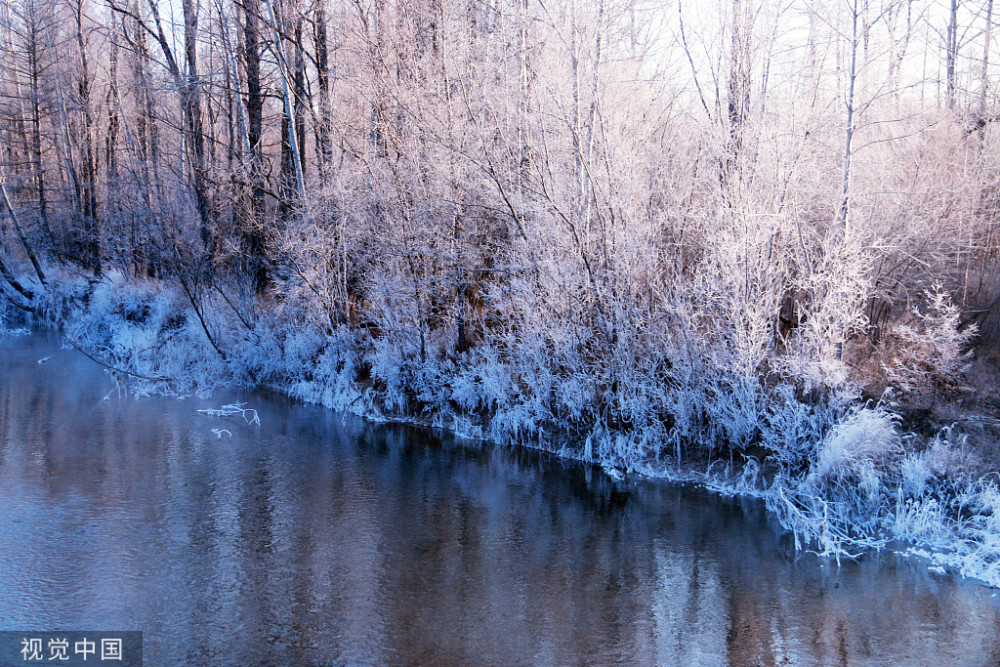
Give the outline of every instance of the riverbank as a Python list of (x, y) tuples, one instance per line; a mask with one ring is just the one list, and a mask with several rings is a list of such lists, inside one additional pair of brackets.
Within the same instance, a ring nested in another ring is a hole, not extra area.
[[(865, 401), (858, 383), (847, 376), (818, 388), (808, 385), (808, 370), (798, 377), (742, 375), (715, 363), (706, 353), (682, 363), (678, 350), (663, 350), (663, 358), (595, 358), (568, 341), (519, 339), (514, 332), (457, 352), (444, 341), (407, 339), (369, 323), (324, 323), (308, 316), (306, 306), (292, 298), (240, 299), (219, 289), (193, 292), (186, 286), (110, 273), (98, 281), (50, 269), (47, 289), (40, 289), (31, 315), (6, 307), (7, 327), (42, 324), (61, 327), (68, 343), (102, 364), (123, 388), (138, 395), (156, 393), (205, 394), (220, 386), (269, 386), (300, 400), (379, 421), (403, 421), (452, 430), (461, 436), (541, 449), (603, 465), (613, 476), (635, 474), (704, 484), (715, 491), (759, 496), (794, 537), (797, 547), (840, 559), (902, 541), (959, 573), (1000, 587), (1000, 476), (989, 451), (996, 429), (989, 417), (947, 423), (928, 418), (916, 425), (905, 403), (888, 395)], [(843, 369), (821, 369), (830, 378)]]

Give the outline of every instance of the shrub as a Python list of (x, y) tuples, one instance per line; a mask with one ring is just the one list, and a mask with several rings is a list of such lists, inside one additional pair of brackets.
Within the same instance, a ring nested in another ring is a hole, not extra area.
[(816, 456), (806, 481), (807, 486), (818, 488), (829, 482), (841, 482), (852, 477), (868, 489), (874, 483), (873, 476), (878, 474), (878, 468), (901, 453), (901, 444), (894, 417), (880, 408), (865, 408), (854, 410), (832, 428), (819, 445)]
[(972, 352), (967, 349), (979, 331), (976, 324), (959, 331), (960, 311), (939, 283), (931, 289), (925, 292), (928, 303), (927, 313), (914, 308), (913, 313), (916, 320), (914, 325), (902, 324), (896, 327), (894, 333), (899, 342), (898, 350), (890, 363), (883, 365), (890, 380), (906, 391), (921, 391), (931, 387), (952, 388), (958, 385), (968, 367)]

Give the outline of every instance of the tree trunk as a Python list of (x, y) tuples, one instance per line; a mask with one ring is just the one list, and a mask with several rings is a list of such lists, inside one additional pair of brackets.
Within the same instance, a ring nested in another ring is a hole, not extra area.
[(946, 104), (948, 109), (954, 109), (956, 102), (956, 83), (957, 73), (956, 68), (958, 53), (958, 40), (957, 17), (958, 0), (950, 0), (949, 20), (946, 31)]
[(330, 93), (329, 48), (328, 44), (326, 14), (324, 3), (317, 3), (314, 13), (314, 38), (316, 53), (317, 84), (319, 89), (319, 105), (318, 124), (315, 130), (318, 147), (318, 161), (321, 180), (325, 181), (332, 158)]
[[(54, 247), (55, 243), (48, 217), (48, 205), (44, 174), (41, 127), (41, 98), (40, 87), (42, 72), (40, 53), (41, 43), (38, 23), (39, 17), (34, 12), (26, 17), (26, 52), (28, 63), (30, 84), (31, 126), (31, 145), (30, 152), (40, 221), (48, 242)], [(30, 6), (34, 9), (34, 2)]]
[(187, 141), (192, 169), (192, 175), (197, 207), (200, 219), (200, 236), (205, 250), (212, 254), (214, 244), (211, 229), (211, 213), (206, 181), (207, 177), (205, 158), (204, 137), (197, 63), (198, 18), (196, 0), (181, 0), (184, 19), (185, 55), (185, 69), (182, 86), (182, 105), (188, 132)]
[(256, 293), (263, 292), (269, 281), (266, 262), (264, 260), (266, 240), (263, 233), (263, 222), (265, 210), (262, 163), (263, 99), (260, 72), (260, 0), (245, 0), (243, 7), (243, 46), (247, 93), (246, 97), (248, 154), (247, 158), (250, 186), (250, 201), (240, 226), (245, 247), (244, 251), (252, 289)]
[(980, 78), (981, 80), (980, 87), (979, 112), (981, 116), (985, 114), (987, 98), (987, 94), (989, 86), (988, 72), (989, 64), (989, 55), (991, 43), (993, 0), (987, 0), (985, 25), (984, 36), (984, 45)]
[(76, 37), (80, 59), (80, 70), (78, 83), (79, 97), (83, 115), (83, 177), (80, 190), (81, 215), (84, 225), (84, 254), (88, 267), (97, 275), (101, 275), (100, 240), (100, 226), (97, 193), (97, 166), (94, 146), (95, 126), (91, 101), (91, 83), (88, 57), (83, 28), (83, 0), (77, 0), (75, 7)]

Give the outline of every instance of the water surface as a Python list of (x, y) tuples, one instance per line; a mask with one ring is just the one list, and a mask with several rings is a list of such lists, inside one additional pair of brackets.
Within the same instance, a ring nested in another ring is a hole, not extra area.
[[(794, 550), (756, 501), (717, 498), (701, 490), (651, 482), (613, 483), (597, 470), (526, 451), (490, 447), (402, 426), (373, 425), (263, 393), (231, 392), (204, 399), (135, 398), (121, 394), (102, 368), (73, 351), (60, 350), (56, 336), (42, 333), (22, 338), (0, 337), (0, 629), (76, 629), (142, 630), (147, 665), (536, 664), (1000, 665), (1000, 605), (993, 589), (928, 571), (926, 563), (874, 555), (840, 566)], [(245, 400), (260, 413), (260, 428), (195, 412), (236, 399)]]

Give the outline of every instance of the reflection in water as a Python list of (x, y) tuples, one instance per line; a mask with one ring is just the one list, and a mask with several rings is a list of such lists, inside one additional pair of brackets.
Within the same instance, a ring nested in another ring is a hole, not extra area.
[(194, 411), (239, 397), (237, 393), (205, 401), (119, 397), (103, 370), (73, 352), (57, 351), (54, 338), (41, 334), (27, 339), (0, 339), (0, 629), (133, 629), (145, 631), (147, 664), (610, 664), (997, 664), (1000, 660), (1000, 608), (992, 590), (929, 573), (921, 563), (874, 556), (839, 567), (793, 551), (756, 502), (719, 499), (700, 491), (656, 483), (613, 484), (597, 471), (530, 452), (464, 444), (401, 426), (375, 426), (261, 393), (251, 397), (264, 425), (258, 430), (228, 418), (231, 439), (210, 432), (221, 424)]

